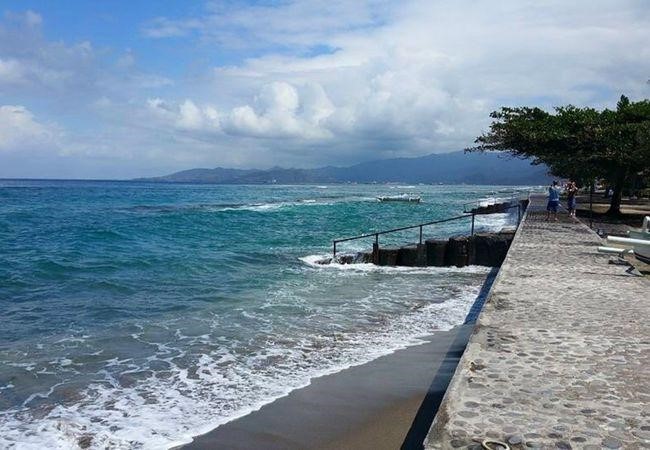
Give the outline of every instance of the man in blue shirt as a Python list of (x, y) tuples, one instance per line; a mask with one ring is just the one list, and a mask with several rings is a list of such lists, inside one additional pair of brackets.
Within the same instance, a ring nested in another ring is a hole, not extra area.
[(557, 214), (558, 210), (560, 201), (560, 190), (558, 181), (553, 181), (552, 185), (549, 188), (548, 192), (549, 192), (547, 208), (547, 212), (546, 221), (550, 220), (551, 211), (553, 213), (554, 221), (558, 221)]

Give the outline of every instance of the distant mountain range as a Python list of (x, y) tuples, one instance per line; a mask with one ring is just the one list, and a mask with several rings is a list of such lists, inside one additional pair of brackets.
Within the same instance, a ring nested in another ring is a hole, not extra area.
[(534, 166), (527, 161), (493, 153), (466, 153), (458, 151), (449, 153), (435, 154), (413, 158), (401, 158), (371, 161), (347, 167), (335, 167), (331, 166), (313, 169), (301, 169), (276, 167), (265, 170), (247, 169), (249, 170), (220, 168), (208, 169), (201, 168), (186, 170), (159, 177), (137, 179), (143, 181), (170, 183), (243, 184), (284, 184), (402, 182), (407, 183), (482, 184), (527, 185), (546, 184), (549, 180), (546, 166)]

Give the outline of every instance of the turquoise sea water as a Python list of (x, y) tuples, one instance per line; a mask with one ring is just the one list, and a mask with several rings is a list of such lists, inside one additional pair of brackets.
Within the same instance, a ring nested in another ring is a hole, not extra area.
[[(274, 186), (161, 185), (141, 183), (58, 181), (0, 181), (0, 309), (0, 448), (75, 448), (81, 437), (97, 448), (163, 448), (179, 444), (309, 383), (310, 378), (365, 362), (404, 346), (416, 344), (419, 338), (462, 322), (490, 269), (486, 268), (378, 268), (367, 264), (319, 266), (312, 261), (331, 252), (331, 239), (459, 215), (465, 202), (514, 191), (509, 187), (360, 185)], [(425, 238), (469, 232), (469, 220), (425, 229)], [(512, 215), (500, 214), (477, 219), (477, 228), (496, 230), (513, 222)], [(379, 203), (376, 196), (410, 193), (422, 196), (422, 204)], [(417, 240), (416, 229), (381, 241), (407, 243)], [(341, 252), (369, 249), (370, 239), (341, 245)]]

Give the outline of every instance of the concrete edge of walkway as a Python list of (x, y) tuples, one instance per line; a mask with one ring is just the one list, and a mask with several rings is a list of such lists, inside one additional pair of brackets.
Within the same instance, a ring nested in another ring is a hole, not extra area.
[[(495, 279), (492, 284), (484, 302), (484, 306), (477, 319), (463, 355), (459, 361), (450, 383), (444, 396), (441, 402), (423, 446), (428, 448), (427, 444), (432, 437), (438, 435), (443, 431), (442, 428), (449, 418), (448, 408), (452, 392), (459, 388), (462, 378), (461, 372), (469, 368), (470, 362), (469, 351), (471, 346), (476, 345), (476, 340), (483, 324), (485, 307), (491, 303), (492, 296), (504, 273), (501, 269), (509, 263), (510, 255), (509, 251)], [(527, 208), (524, 213), (518, 226), (511, 244), (511, 248), (520, 238), (523, 225), (527, 218), (530, 208)]]

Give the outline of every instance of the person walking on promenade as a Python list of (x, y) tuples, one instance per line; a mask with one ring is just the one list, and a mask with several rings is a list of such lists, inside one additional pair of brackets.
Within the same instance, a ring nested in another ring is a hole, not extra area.
[(569, 217), (575, 217), (576, 213), (576, 197), (578, 190), (576, 183), (573, 181), (569, 181), (566, 187), (567, 199), (567, 206), (569, 213)]
[(553, 181), (551, 186), (549, 187), (548, 194), (547, 212), (546, 221), (550, 220), (551, 213), (553, 213), (554, 220), (556, 221), (558, 220), (557, 215), (560, 199), (560, 190), (558, 181)]

